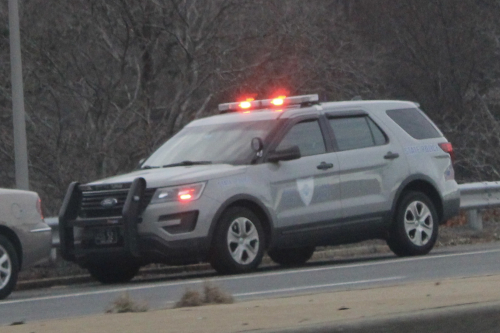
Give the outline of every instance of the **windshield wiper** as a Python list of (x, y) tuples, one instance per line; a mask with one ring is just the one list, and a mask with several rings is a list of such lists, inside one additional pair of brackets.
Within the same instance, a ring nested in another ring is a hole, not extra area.
[(201, 165), (212, 164), (212, 162), (210, 161), (190, 161), (186, 160), (178, 163), (163, 165), (163, 168), (169, 167), (184, 166)]
[(141, 169), (146, 169), (159, 168), (159, 166), (155, 166), (145, 165), (146, 166), (142, 166)]

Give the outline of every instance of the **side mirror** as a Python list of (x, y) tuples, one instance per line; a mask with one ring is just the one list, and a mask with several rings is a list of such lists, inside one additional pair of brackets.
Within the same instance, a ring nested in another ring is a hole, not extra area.
[(301, 157), (300, 151), (299, 147), (295, 145), (283, 150), (277, 151), (273, 151), (268, 153), (267, 160), (269, 162), (275, 163), (281, 161), (286, 161), (298, 159)]
[(251, 147), (253, 151), (258, 152), (262, 150), (263, 148), (263, 143), (261, 138), (257, 137), (256, 137), (251, 140)]

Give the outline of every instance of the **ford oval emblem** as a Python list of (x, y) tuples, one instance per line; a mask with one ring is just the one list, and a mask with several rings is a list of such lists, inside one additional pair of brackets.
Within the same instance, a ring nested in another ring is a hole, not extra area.
[(117, 205), (118, 204), (118, 200), (115, 198), (107, 198), (103, 200), (100, 203), (103, 208), (111, 208)]

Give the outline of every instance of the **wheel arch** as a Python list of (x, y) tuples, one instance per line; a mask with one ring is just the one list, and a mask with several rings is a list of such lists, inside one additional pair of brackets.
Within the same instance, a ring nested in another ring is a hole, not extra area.
[(2, 235), (8, 239), (11, 242), (15, 249), (18, 256), (19, 266), (20, 270), (22, 266), (23, 256), (23, 251), (21, 242), (19, 238), (15, 232), (11, 229), (3, 225), (0, 225), (0, 235)]
[(416, 175), (405, 180), (398, 190), (392, 207), (391, 212), (391, 222), (394, 221), (395, 215), (397, 212), (397, 208), (403, 198), (403, 194), (407, 192), (412, 191), (419, 192), (427, 195), (434, 205), (438, 216), (439, 225), (443, 223), (443, 200), (441, 196), (438, 191), (434, 181), (428, 177), (424, 175)]
[(273, 219), (269, 211), (263, 203), (257, 198), (253, 196), (243, 194), (234, 196), (225, 201), (219, 208), (213, 218), (210, 225), (208, 241), (208, 246), (211, 246), (212, 241), (215, 228), (222, 214), (229, 208), (237, 206), (245, 207), (251, 210), (258, 216), (262, 224), (266, 239), (265, 246), (267, 249), (274, 240), (274, 224)]

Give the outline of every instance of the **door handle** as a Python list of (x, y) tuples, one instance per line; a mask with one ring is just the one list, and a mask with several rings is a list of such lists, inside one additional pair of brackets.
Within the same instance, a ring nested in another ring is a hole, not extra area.
[(322, 170), (326, 170), (332, 168), (333, 168), (334, 165), (331, 163), (321, 162), (317, 167), (317, 169)]
[(395, 159), (399, 157), (399, 154), (397, 153), (393, 153), (389, 151), (384, 157), (384, 159), (388, 159), (390, 160)]

